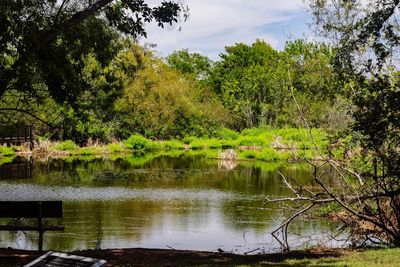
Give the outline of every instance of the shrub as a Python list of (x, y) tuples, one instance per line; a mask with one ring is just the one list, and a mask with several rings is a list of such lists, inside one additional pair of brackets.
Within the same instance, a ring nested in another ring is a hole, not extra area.
[(211, 149), (222, 148), (222, 141), (214, 138), (210, 138), (212, 139), (196, 139), (194, 140), (189, 144), (190, 148), (194, 149), (198, 149), (211, 148)]
[(206, 147), (209, 148), (214, 149), (218, 148), (222, 148), (222, 144), (221, 140), (215, 139), (216, 138), (212, 138), (206, 141)]
[(265, 134), (266, 133), (271, 132), (271, 130), (270, 128), (265, 126), (263, 126), (256, 128), (252, 128), (244, 129), (241, 133), (240, 135), (243, 136), (260, 136)]
[(155, 149), (157, 148), (157, 144), (156, 144), (150, 140), (149, 140), (141, 135), (137, 134), (133, 134), (135, 135), (131, 135), (124, 143), (125, 145), (128, 149), (141, 150), (150, 150)]
[(227, 128), (222, 128), (217, 130), (216, 137), (223, 140), (235, 140), (240, 137), (239, 133), (236, 132)]
[(105, 152), (105, 148), (103, 147), (99, 147), (94, 146), (90, 147), (84, 147), (77, 149), (79, 150), (74, 151), (75, 153), (73, 154), (86, 155), (90, 155), (101, 154)]
[(272, 148), (265, 148), (260, 151), (261, 152), (257, 155), (257, 159), (265, 161), (269, 161), (286, 160), (287, 160), (293, 157), (290, 151), (278, 151)]
[(268, 145), (268, 142), (265, 141), (267, 141), (265, 138), (257, 136), (242, 136), (237, 140), (237, 144), (241, 146), (262, 146), (266, 144)]
[(161, 143), (163, 148), (167, 150), (182, 149), (184, 149), (184, 145), (181, 141), (175, 140), (167, 140), (169, 141), (164, 141)]
[(4, 156), (10, 156), (15, 155), (15, 152), (14, 147), (12, 147), (0, 146), (0, 154)]
[(245, 150), (240, 153), (241, 157), (247, 159), (255, 159), (259, 153), (258, 151), (252, 150)]
[(235, 140), (220, 140), (221, 146), (221, 147), (225, 149), (228, 148), (234, 148), (236, 145), (237, 141)]
[(187, 136), (183, 138), (183, 143), (185, 144), (189, 144), (193, 141), (197, 139), (197, 137), (193, 136)]
[(109, 153), (118, 153), (123, 152), (124, 148), (122, 144), (120, 143), (112, 143), (107, 145), (107, 149)]
[(67, 140), (65, 141), (60, 143), (55, 146), (56, 151), (57, 150), (64, 151), (71, 151), (77, 148), (77, 145), (71, 140)]
[(14, 160), (14, 156), (2, 156), (4, 157), (0, 157), (0, 166), (4, 164), (10, 163)]
[(193, 149), (198, 149), (205, 148), (206, 146), (206, 140), (202, 139), (196, 139), (192, 140), (189, 144), (190, 148)]

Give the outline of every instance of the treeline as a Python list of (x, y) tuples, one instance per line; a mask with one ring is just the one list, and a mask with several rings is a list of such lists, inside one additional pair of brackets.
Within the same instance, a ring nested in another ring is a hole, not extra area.
[(90, 53), (82, 60), (81, 75), (84, 79), (84, 85), (73, 102), (61, 102), (50, 96), (48, 87), (40, 83), (36, 84), (35, 96), (30, 96), (10, 89), (1, 99), (0, 108), (4, 111), (0, 114), (1, 124), (34, 124), (37, 134), (56, 140), (73, 140), (79, 144), (84, 144), (90, 139), (106, 143), (115, 140), (127, 139), (131, 134), (137, 133), (154, 140), (181, 138), (185, 136), (214, 137), (220, 128), (228, 128), (238, 131), (248, 128), (264, 126), (279, 127), (297, 127), (306, 119), (311, 127), (320, 127), (337, 130), (346, 128), (350, 120), (349, 112), (351, 107), (347, 100), (346, 86), (341, 85), (331, 63), (335, 55), (335, 49), (325, 44), (299, 40), (288, 42), (282, 51), (277, 51), (262, 40), (256, 40), (252, 45), (236, 44), (225, 48), (218, 61), (213, 62), (205, 56), (185, 50), (174, 52), (166, 58), (161, 58), (151, 49), (142, 47), (129, 39), (117, 39), (111, 48), (119, 50), (113, 54), (112, 60), (105, 64), (96, 54)]

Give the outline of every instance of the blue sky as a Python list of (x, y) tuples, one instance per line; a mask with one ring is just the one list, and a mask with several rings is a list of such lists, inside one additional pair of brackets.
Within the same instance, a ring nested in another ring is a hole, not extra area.
[[(214, 60), (218, 59), (218, 55), (223, 52), (225, 46), (233, 45), (240, 42), (250, 44), (258, 38), (264, 40), (272, 45), (275, 49), (281, 49), (287, 40), (309, 36), (309, 31), (306, 24), (310, 20), (302, 0), (185, 0), (190, 9), (189, 21), (161, 29), (154, 25), (147, 26), (148, 35), (147, 39), (142, 38), (141, 43), (153, 43), (157, 45), (156, 50), (158, 50), (162, 56), (166, 56), (175, 50), (184, 49), (186, 48), (193, 52), (198, 52), (209, 57)], [(153, 5), (159, 1), (152, 0)]]

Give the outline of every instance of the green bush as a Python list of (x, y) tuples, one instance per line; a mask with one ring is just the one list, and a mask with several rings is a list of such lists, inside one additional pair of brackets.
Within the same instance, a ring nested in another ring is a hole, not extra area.
[(189, 143), (190, 148), (195, 149), (203, 149), (208, 148), (213, 149), (222, 148), (222, 141), (214, 138), (210, 138), (212, 139), (196, 139)]
[(199, 138), (195, 137), (196, 136), (185, 136), (183, 139), (183, 143), (185, 144), (189, 144), (193, 141)]
[(265, 126), (261, 126), (257, 128), (249, 128), (242, 130), (243, 131), (239, 134), (242, 136), (260, 136), (265, 134), (271, 132), (271, 128)]
[(271, 148), (265, 148), (260, 151), (261, 152), (257, 155), (257, 159), (267, 161), (274, 161), (283, 159), (275, 149)]
[(205, 147), (213, 149), (222, 148), (222, 144), (221, 140), (220, 140), (213, 138), (208, 140), (207, 140), (206, 144), (207, 146)]
[(16, 157), (12, 156), (1, 156), (0, 159), (0, 166), (4, 164), (11, 163), (14, 159)]
[(77, 147), (77, 145), (71, 140), (67, 140), (65, 141), (60, 143), (55, 146), (56, 151), (57, 150), (64, 151), (72, 151), (76, 149)]
[(158, 146), (156, 143), (150, 140), (149, 140), (141, 135), (137, 134), (133, 134), (135, 135), (131, 135), (128, 139), (124, 141), (125, 146), (129, 149), (140, 150), (152, 150), (157, 148)]
[(90, 155), (101, 154), (105, 153), (105, 148), (103, 147), (98, 147), (92, 146), (94, 147), (84, 147), (80, 148), (75, 151), (74, 150), (74, 154), (85, 155)]
[(221, 147), (225, 149), (230, 148), (234, 148), (236, 147), (237, 141), (235, 140), (220, 140), (221, 146)]
[(7, 156), (11, 156), (15, 155), (15, 152), (14, 147), (12, 147), (0, 146), (0, 155)]
[(320, 129), (311, 129), (311, 131), (306, 129), (286, 128), (277, 129), (273, 132), (277, 135), (282, 137), (285, 144), (289, 146), (296, 146), (302, 149), (307, 149), (312, 148), (316, 146), (320, 148), (324, 148), (328, 145), (328, 141), (326, 132)]
[(206, 140), (202, 139), (196, 139), (192, 140), (189, 144), (189, 147), (192, 149), (198, 149), (205, 148), (206, 146), (205, 144)]
[(245, 159), (255, 159), (259, 153), (258, 151), (252, 150), (245, 150), (240, 153), (240, 156)]
[(268, 140), (262, 137), (256, 136), (242, 136), (237, 140), (237, 144), (241, 146), (260, 146), (269, 145), (269, 144)]
[(180, 142), (182, 141), (174, 140), (167, 140), (169, 141), (164, 141), (161, 143), (163, 148), (166, 150), (183, 149), (184, 149), (184, 143)]
[(237, 140), (235, 139), (239, 138), (240, 134), (234, 131), (227, 128), (222, 128), (217, 130), (216, 137), (223, 140)]
[(118, 153), (123, 152), (124, 148), (122, 144), (118, 143), (112, 143), (107, 145), (107, 149), (109, 153)]

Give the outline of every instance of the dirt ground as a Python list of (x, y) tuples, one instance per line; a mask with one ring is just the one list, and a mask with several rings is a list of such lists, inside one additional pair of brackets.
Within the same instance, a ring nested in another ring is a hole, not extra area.
[[(346, 250), (334, 250), (324, 249), (326, 250), (317, 249), (306, 251), (296, 251), (284, 253), (261, 254), (253, 255), (240, 255), (228, 253), (206, 252), (199, 251), (179, 250), (132, 248), (134, 249), (116, 249), (94, 250), (76, 251), (71, 254), (107, 260), (108, 266), (229, 266), (246, 265), (250, 266), (262, 262), (269, 262), (278, 263), (288, 259), (301, 259), (305, 258), (336, 257), (346, 254)], [(41, 255), (36, 251), (30, 251), (10, 249), (0, 249), (0, 266), (23, 266)]]

